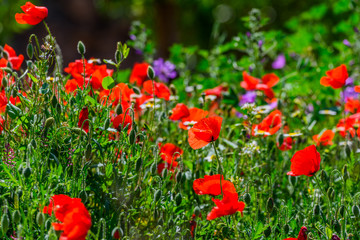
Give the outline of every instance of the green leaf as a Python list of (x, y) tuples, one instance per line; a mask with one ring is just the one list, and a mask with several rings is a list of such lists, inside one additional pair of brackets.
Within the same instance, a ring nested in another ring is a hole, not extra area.
[(97, 104), (96, 100), (88, 95), (85, 97), (85, 103), (92, 103), (90, 104), (96, 105)]
[(12, 119), (16, 119), (21, 113), (21, 109), (17, 107), (11, 103), (9, 102), (6, 107), (6, 110), (9, 115)]
[(104, 89), (108, 90), (112, 89), (115, 85), (115, 82), (111, 76), (108, 76), (104, 78), (102, 84), (102, 85)]
[(27, 74), (31, 79), (33, 82), (37, 83), (38, 81), (38, 79), (30, 73), (27, 73)]

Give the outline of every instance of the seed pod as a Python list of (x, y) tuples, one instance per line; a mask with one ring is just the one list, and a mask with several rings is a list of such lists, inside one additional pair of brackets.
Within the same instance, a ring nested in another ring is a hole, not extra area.
[(84, 55), (86, 51), (86, 49), (84, 43), (81, 41), (79, 41), (77, 45), (77, 50), (80, 55)]
[(268, 213), (271, 213), (273, 210), (274, 206), (274, 202), (273, 198), (269, 197), (271, 198), (268, 198), (266, 206), (267, 208)]
[(111, 119), (107, 118), (104, 123), (104, 130), (107, 130), (109, 128), (110, 124), (110, 120)]
[(36, 221), (39, 226), (40, 226), (44, 223), (45, 219), (45, 216), (43, 212), (38, 212), (36, 217)]
[(130, 131), (129, 138), (129, 143), (132, 145), (134, 145), (135, 141), (136, 134), (135, 129), (133, 129)]
[(178, 172), (176, 176), (176, 182), (179, 183), (181, 182), (182, 174), (181, 172)]
[(115, 113), (118, 115), (122, 114), (123, 112), (123, 110), (121, 104), (118, 104), (115, 109)]
[(1, 222), (1, 228), (4, 234), (5, 233), (6, 233), (9, 227), (10, 222), (8, 217), (6, 213), (2, 215)]
[(201, 212), (199, 207), (197, 205), (194, 209), (194, 214), (197, 216), (199, 216)]
[(92, 151), (92, 147), (90, 143), (88, 144), (87, 144), (85, 152), (85, 158), (86, 160), (90, 159)]
[(27, 48), (27, 54), (30, 60), (31, 59), (33, 58), (34, 49), (32, 44), (30, 43), (28, 43)]
[(266, 238), (270, 236), (272, 231), (270, 226), (269, 226), (264, 230), (264, 234)]
[(150, 65), (147, 70), (147, 75), (149, 79), (153, 80), (155, 77), (155, 71), (154, 70)]
[(24, 168), (22, 173), (25, 178), (31, 177), (30, 176), (32, 172), (30, 167), (26, 167), (25, 170)]
[(140, 169), (143, 163), (143, 161), (141, 157), (139, 157), (136, 162), (135, 168), (136, 172), (140, 171)]
[(359, 218), (360, 214), (360, 210), (358, 206), (357, 205), (353, 205), (352, 207), (352, 211), (355, 217), (358, 218)]
[(156, 202), (160, 200), (161, 196), (161, 190), (157, 190), (154, 195), (154, 201)]
[(344, 181), (348, 181), (346, 180), (349, 179), (350, 175), (349, 176), (348, 167), (346, 163), (343, 168), (343, 175)]
[(20, 210), (15, 210), (12, 214), (12, 220), (14, 224), (18, 224), (19, 223), (21, 219), (21, 215), (19, 211)]
[(178, 193), (175, 197), (175, 201), (177, 206), (179, 206), (180, 205), (182, 201), (182, 197), (181, 193)]
[(321, 208), (320, 210), (320, 205), (318, 204), (316, 204), (313, 209), (313, 213), (315, 216), (319, 216), (320, 214)]
[(249, 193), (245, 193), (244, 196), (244, 200), (247, 206), (248, 205), (249, 205), (251, 201), (251, 195)]

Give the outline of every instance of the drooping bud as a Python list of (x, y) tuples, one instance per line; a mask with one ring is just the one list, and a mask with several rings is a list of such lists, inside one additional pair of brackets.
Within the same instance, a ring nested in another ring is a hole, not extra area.
[(130, 132), (129, 137), (129, 141), (130, 145), (134, 145), (135, 141), (136, 133), (134, 127)]
[(161, 190), (157, 190), (154, 195), (154, 201), (157, 202), (160, 200), (161, 196)]
[(244, 196), (244, 200), (247, 206), (248, 205), (249, 205), (251, 201), (251, 195), (249, 193), (245, 193)]
[(139, 157), (136, 162), (135, 168), (136, 172), (140, 171), (140, 169), (143, 163), (143, 161), (141, 157)]
[(153, 174), (155, 174), (157, 169), (156, 163), (155, 162), (151, 165), (150, 170), (150, 172)]
[(270, 236), (272, 231), (271, 226), (269, 226), (264, 230), (264, 234), (266, 238)]
[(355, 217), (358, 218), (359, 218), (360, 214), (360, 210), (358, 206), (357, 205), (353, 205), (352, 207), (352, 211)]
[(112, 235), (114, 239), (120, 239), (123, 235), (123, 230), (119, 227), (115, 227), (112, 231)]
[(343, 168), (343, 175), (344, 181), (348, 181), (346, 180), (350, 178), (350, 176), (348, 171), (348, 167), (346, 163)]
[(34, 49), (32, 44), (30, 43), (28, 43), (27, 48), (27, 54), (30, 60), (31, 59), (33, 58)]
[(269, 197), (271, 198), (268, 198), (266, 206), (268, 213), (271, 213), (273, 210), (274, 206), (274, 202), (273, 198)]
[(110, 120), (108, 117), (104, 122), (104, 130), (108, 129), (110, 125)]
[(321, 208), (320, 210), (320, 205), (318, 204), (316, 204), (313, 209), (313, 213), (315, 216), (319, 216), (320, 214)]
[(25, 178), (31, 177), (30, 176), (32, 172), (30, 167), (25, 167), (27, 168), (24, 168), (22, 173)]
[(197, 216), (199, 216), (201, 212), (199, 207), (197, 205), (194, 209), (194, 214)]
[(92, 151), (92, 147), (90, 143), (88, 144), (87, 144), (85, 152), (85, 158), (86, 160), (90, 159)]
[(344, 216), (345, 212), (345, 206), (343, 205), (341, 205), (338, 210), (339, 215), (342, 217)]
[(5, 233), (6, 233), (9, 227), (10, 223), (9, 219), (6, 213), (5, 212), (2, 216), (1, 221), (1, 228), (4, 234)]
[(154, 70), (150, 65), (147, 70), (147, 75), (149, 79), (153, 80), (155, 77), (155, 71)]
[(55, 120), (53, 117), (48, 117), (50, 118), (47, 118), (44, 125), (44, 129), (48, 129), (54, 124)]
[(40, 226), (44, 223), (45, 219), (45, 216), (43, 212), (38, 212), (36, 217), (36, 221), (39, 226)]
[(176, 174), (176, 182), (179, 183), (181, 182), (182, 174), (183, 173), (179, 172)]
[(290, 225), (289, 224), (285, 224), (284, 228), (283, 229), (285, 234), (289, 233), (290, 229)]
[(118, 115), (122, 114), (123, 112), (122, 105), (120, 104), (118, 104), (115, 109), (115, 113)]
[(182, 201), (182, 197), (181, 193), (178, 193), (175, 197), (175, 201), (177, 206), (181, 206), (180, 205)]
[(12, 220), (14, 224), (18, 224), (19, 223), (21, 219), (21, 215), (19, 211), (20, 210), (14, 210), (14, 212), (12, 214)]

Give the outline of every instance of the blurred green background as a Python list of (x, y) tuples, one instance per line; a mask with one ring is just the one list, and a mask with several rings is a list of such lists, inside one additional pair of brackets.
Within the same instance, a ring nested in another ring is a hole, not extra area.
[[(247, 32), (242, 20), (252, 8), (258, 8), (269, 20), (266, 29), (281, 30), (286, 33), (291, 34), (297, 32), (298, 28), (302, 23), (299, 19), (321, 19), (322, 29), (327, 35), (325, 41), (341, 40), (346, 36), (335, 31), (325, 31), (331, 29), (339, 23), (340, 19), (345, 18), (350, 4), (358, 4), (358, 0), (275, 0), (254, 0), (250, 1), (238, 0), (106, 0), (66, 0), (38, 1), (31, 1), (36, 5), (46, 6), (49, 10), (49, 15), (46, 19), (62, 50), (65, 63), (72, 61), (79, 57), (76, 51), (76, 45), (79, 40), (83, 41), (87, 48), (87, 57), (106, 58), (112, 58), (118, 41), (124, 42), (129, 39), (129, 30), (132, 21), (139, 20), (147, 26), (152, 32), (152, 39), (157, 50), (157, 56), (167, 57), (169, 47), (175, 43), (181, 43), (186, 46), (197, 45), (201, 48), (208, 49), (213, 45), (214, 36), (221, 34), (224, 39), (236, 36), (238, 32)], [(21, 11), (20, 6), (24, 4), (26, 0), (0, 0), (0, 44), (4, 45), (6, 43), (14, 47), (16, 51), (24, 53), (28, 39), (31, 33), (35, 33), (43, 37), (45, 33), (42, 24), (35, 26), (20, 25), (15, 22), (14, 14)], [(131, 64), (135, 61), (140, 61), (142, 57), (132, 52), (126, 64)], [(335, 17), (333, 11), (326, 11), (332, 7), (338, 9)], [(317, 6), (312, 14), (310, 8)], [(309, 27), (317, 27), (310, 22)], [(303, 15), (304, 11), (308, 15), (310, 9), (310, 16)], [(299, 41), (307, 40), (299, 37)]]

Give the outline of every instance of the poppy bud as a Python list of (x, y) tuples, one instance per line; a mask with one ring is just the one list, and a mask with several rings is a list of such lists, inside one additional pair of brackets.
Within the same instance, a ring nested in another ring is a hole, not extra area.
[(324, 170), (321, 171), (321, 176), (320, 174), (322, 182), (327, 183), (328, 183), (329, 177), (326, 171)]
[(15, 210), (12, 214), (12, 220), (14, 224), (18, 224), (19, 223), (21, 219), (21, 215), (19, 211), (20, 210)]
[(13, 88), (12, 91), (12, 95), (11, 93), (12, 97), (16, 98), (17, 97), (17, 93), (18, 93), (16, 88)]
[(333, 234), (331, 240), (342, 240), (335, 234)]
[(272, 231), (270, 226), (269, 226), (264, 230), (264, 234), (266, 238), (270, 236)]
[(46, 129), (46, 130), (50, 128), (54, 123), (55, 121), (53, 117), (48, 117), (50, 118), (47, 118), (44, 125), (44, 129)]
[(115, 113), (118, 115), (122, 114), (123, 112), (123, 110), (121, 104), (118, 104), (115, 109)]
[(251, 201), (251, 195), (249, 193), (245, 193), (244, 196), (244, 200), (247, 206), (248, 205), (249, 205)]
[(18, 173), (21, 174), (22, 174), (23, 170), (22, 166), (20, 165), (18, 169)]
[(316, 204), (313, 209), (313, 213), (315, 216), (319, 216), (320, 214), (321, 208), (320, 210), (320, 205), (318, 204)]
[(181, 193), (178, 193), (175, 197), (175, 201), (177, 206), (179, 206), (180, 205), (182, 201), (182, 197)]
[(133, 87), (132, 90), (133, 90), (135, 94), (139, 95), (141, 92), (139, 88), (137, 87)]
[(335, 192), (333, 188), (331, 187), (329, 187), (327, 191), (327, 194), (331, 201), (332, 199), (333, 201), (334, 192)]
[(346, 180), (349, 179), (350, 175), (349, 176), (348, 167), (346, 163), (343, 168), (343, 175), (344, 181), (348, 181)]
[(194, 214), (197, 216), (199, 216), (201, 212), (199, 207), (197, 205), (194, 209)]
[(27, 48), (27, 54), (30, 60), (31, 59), (33, 58), (33, 51), (34, 53), (33, 45), (30, 43), (28, 43)]
[(104, 130), (108, 129), (110, 125), (110, 120), (108, 117), (104, 122)]
[(38, 212), (36, 217), (36, 221), (39, 226), (40, 226), (44, 223), (45, 217), (45, 216), (43, 212)]
[(162, 172), (162, 177), (165, 179), (167, 177), (168, 173), (168, 169), (166, 168), (164, 168)]
[(280, 147), (283, 143), (284, 139), (284, 136), (281, 132), (277, 137), (277, 141), (279, 144)]
[(33, 138), (30, 143), (33, 148), (36, 149), (37, 145), (35, 140)]
[(174, 222), (172, 218), (170, 218), (168, 222), (168, 226), (173, 226), (174, 224)]
[(136, 162), (135, 168), (136, 172), (140, 171), (140, 169), (143, 163), (143, 161), (141, 157), (139, 157)]
[(345, 210), (345, 206), (343, 205), (341, 205), (338, 210), (339, 215), (342, 217), (344, 216)]
[(345, 153), (348, 158), (352, 157), (351, 156), (351, 148), (349, 144), (346, 144), (345, 147)]
[(12, 71), (11, 64), (9, 61), (7, 67), (3, 67), (2, 70), (3, 70), (7, 73), (10, 73), (11, 75)]
[(115, 227), (112, 231), (112, 235), (114, 239), (120, 239), (121, 236), (123, 236), (123, 232), (121, 228), (119, 227)]
[(85, 158), (86, 160), (90, 159), (92, 151), (92, 147), (90, 143), (88, 144), (87, 145), (85, 152)]
[(155, 78), (155, 73), (154, 69), (150, 66), (148, 66), (147, 73), (148, 78), (152, 80)]
[(130, 131), (129, 138), (129, 143), (132, 145), (134, 145), (135, 141), (135, 135), (136, 137), (135, 129), (133, 129)]
[(121, 51), (117, 50), (116, 49), (115, 56), (115, 60), (117, 64), (121, 63), (123, 59), (123, 56)]
[(7, 87), (8, 83), (8, 82), (5, 77), (3, 77), (2, 81), (2, 85), (5, 89)]
[(360, 214), (360, 210), (358, 206), (357, 205), (353, 205), (352, 207), (352, 211), (355, 217), (358, 218), (359, 218)]
[(158, 225), (162, 226), (164, 222), (163, 219), (163, 217), (160, 217), (158, 220)]
[(87, 134), (84, 129), (74, 127), (74, 128), (71, 129), (71, 131), (79, 135), (82, 134), (80, 135), (86, 136)]
[(26, 178), (30, 177), (31, 173), (32, 172), (30, 167), (26, 167), (25, 170), (24, 168), (22, 173), (25, 178)]
[(157, 169), (156, 163), (155, 162), (151, 165), (150, 170), (150, 172), (153, 174), (155, 174)]
[(176, 88), (174, 84), (170, 84), (169, 88), (171, 95), (176, 95), (177, 93), (177, 92)]
[(180, 183), (181, 182), (182, 174), (181, 172), (178, 172), (176, 176), (176, 182)]
[(284, 228), (283, 229), (285, 234), (289, 233), (290, 229), (290, 225), (289, 224), (285, 224)]
[(271, 198), (268, 198), (266, 206), (267, 208), (268, 213), (271, 213), (273, 210), (274, 206), (274, 202), (273, 198), (269, 197)]
[(88, 195), (86, 191), (84, 190), (83, 190), (78, 194), (80, 195), (78, 195), (82, 202), (85, 203), (86, 203), (88, 199)]
[(77, 45), (77, 50), (80, 55), (84, 55), (86, 51), (86, 49), (84, 43), (81, 41), (79, 41)]
[(155, 202), (159, 201), (161, 197), (161, 190), (157, 190), (154, 195), (154, 198)]
[(337, 232), (341, 232), (341, 226), (339, 222), (335, 219), (332, 221), (332, 225), (336, 233)]
[(5, 233), (6, 233), (9, 227), (10, 222), (8, 217), (6, 213), (2, 215), (1, 222), (1, 228), (4, 234)]
[(49, 229), (51, 227), (52, 223), (51, 218), (50, 218), (46, 220), (45, 225), (45, 229)]

